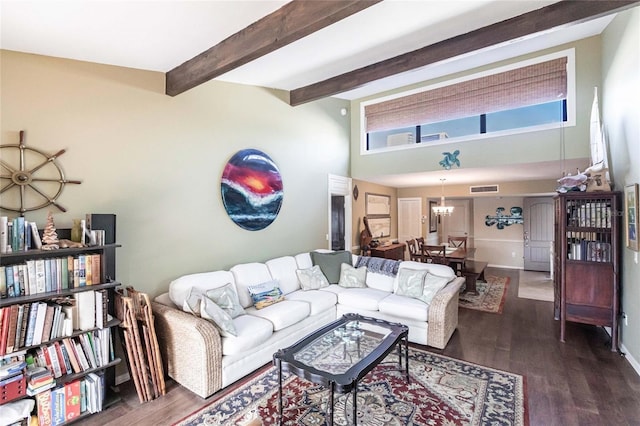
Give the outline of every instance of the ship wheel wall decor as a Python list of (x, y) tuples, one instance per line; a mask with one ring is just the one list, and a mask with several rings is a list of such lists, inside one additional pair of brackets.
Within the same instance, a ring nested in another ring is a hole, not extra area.
[(56, 160), (66, 151), (63, 149), (52, 155), (50, 155), (40, 150), (26, 146), (24, 140), (25, 136), (24, 131), (20, 131), (20, 144), (0, 145), (0, 209), (17, 212), (22, 216), (26, 212), (40, 209), (53, 205), (63, 212), (67, 212), (65, 208), (57, 202), (66, 184), (80, 184), (82, 181), (66, 179), (62, 169)]

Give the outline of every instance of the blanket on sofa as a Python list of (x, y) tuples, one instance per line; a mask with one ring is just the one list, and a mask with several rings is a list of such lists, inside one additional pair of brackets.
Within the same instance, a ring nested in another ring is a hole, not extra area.
[(358, 256), (355, 267), (358, 268), (366, 265), (368, 271), (382, 274), (388, 276), (394, 277), (397, 275), (399, 266), (401, 262), (396, 260), (374, 257), (362, 256)]

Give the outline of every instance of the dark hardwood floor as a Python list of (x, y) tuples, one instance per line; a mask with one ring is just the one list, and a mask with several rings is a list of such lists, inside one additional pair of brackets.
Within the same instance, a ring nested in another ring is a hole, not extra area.
[[(511, 277), (502, 314), (491, 314), (460, 308), (459, 326), (446, 348), (442, 350), (426, 349), (449, 356), (525, 376), (530, 425), (640, 425), (640, 378), (623, 356), (609, 350), (608, 335), (599, 327), (568, 323), (566, 344), (559, 341), (559, 323), (553, 319), (553, 303), (518, 298), (518, 270), (488, 268), (486, 273)], [(170, 425), (213, 400), (215, 396), (204, 400), (168, 380), (166, 396), (141, 405), (131, 383), (120, 385), (123, 401), (79, 423), (85, 425)]]

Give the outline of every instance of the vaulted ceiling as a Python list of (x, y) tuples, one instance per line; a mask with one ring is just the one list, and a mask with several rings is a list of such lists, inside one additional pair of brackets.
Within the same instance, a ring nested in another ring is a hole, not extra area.
[(614, 12), (636, 5), (637, 1), (505, 1), (483, 0), (453, 1), (432, 0), (412, 1), (393, 0), (277, 1), (75, 1), (38, 0), (34, 1), (2, 1), (0, 47), (5, 49), (164, 72), (167, 76), (167, 94), (174, 96), (212, 79), (289, 90), (292, 106), (329, 96), (352, 99), (452, 72), (597, 34), (605, 27)]

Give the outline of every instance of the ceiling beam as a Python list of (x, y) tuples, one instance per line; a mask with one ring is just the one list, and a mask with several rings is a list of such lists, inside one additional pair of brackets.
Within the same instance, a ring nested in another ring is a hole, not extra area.
[(303, 87), (290, 91), (290, 105), (294, 106), (355, 89), (371, 82), (432, 64), (447, 59), (553, 28), (577, 24), (627, 9), (640, 2), (638, 1), (573, 1), (565, 0), (455, 37), (379, 62)]
[(282, 7), (184, 63), (166, 73), (166, 95), (175, 96), (280, 48), (380, 2), (381, 0), (337, 0), (327, 1), (305, 0), (293, 0)]

